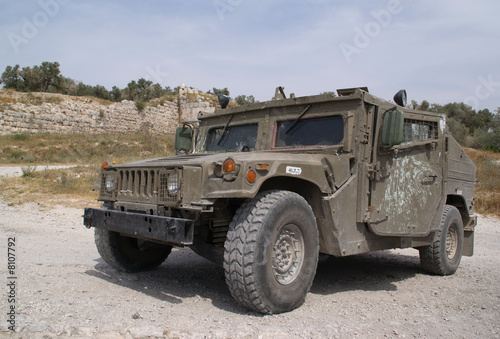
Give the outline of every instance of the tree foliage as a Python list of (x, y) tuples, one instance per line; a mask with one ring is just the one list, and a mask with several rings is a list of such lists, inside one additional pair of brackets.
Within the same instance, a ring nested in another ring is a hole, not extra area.
[(57, 62), (42, 62), (40, 66), (24, 67), (21, 69), (19, 65), (11, 66), (7, 66), (0, 78), (0, 83), (6, 88), (24, 92), (49, 92), (80, 96), (91, 96), (103, 99), (117, 102), (125, 99), (144, 102), (167, 95), (172, 96), (177, 88), (173, 90), (168, 86), (164, 88), (159, 84), (142, 78), (136, 81), (131, 81), (123, 90), (114, 85), (110, 91), (100, 84), (93, 86), (64, 77), (60, 73), (60, 64)]
[(0, 83), (3, 83), (5, 88), (8, 88), (20, 91), (29, 92), (60, 92), (65, 83), (64, 77), (60, 76), (60, 64), (57, 62), (42, 62), (40, 66), (24, 67), (21, 70), (19, 65), (11, 66), (7, 66), (0, 79)]
[(476, 111), (472, 107), (462, 103), (449, 103), (445, 105), (434, 104), (430, 105), (428, 101), (424, 100), (419, 104), (413, 100), (411, 106), (419, 110), (430, 111), (438, 113), (445, 114), (447, 118), (447, 125), (450, 131), (457, 141), (463, 145), (481, 149), (488, 149), (500, 151), (500, 108), (497, 109), (496, 113), (492, 113), (487, 109)]
[(214, 87), (212, 90), (212, 92), (208, 91), (208, 93), (212, 93), (216, 95), (221, 94), (228, 96), (230, 95), (230, 93), (227, 87), (223, 88), (224, 89), (219, 89)]
[(248, 96), (246, 95), (240, 95), (234, 98), (235, 102), (239, 105), (251, 104), (257, 102), (252, 94)]

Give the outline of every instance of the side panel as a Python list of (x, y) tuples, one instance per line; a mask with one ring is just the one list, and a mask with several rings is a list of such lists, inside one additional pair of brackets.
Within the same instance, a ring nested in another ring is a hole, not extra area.
[(404, 138), (403, 144), (387, 150), (378, 148), (376, 166), (378, 171), (371, 182), (369, 214), (369, 227), (375, 234), (387, 236), (427, 236), (431, 230), (437, 228), (445, 201), (443, 192), (444, 178), (443, 171), (444, 151), (443, 132), (440, 117), (405, 113)]
[(474, 190), (476, 166), (457, 142), (451, 135), (448, 138), (448, 150), (447, 154), (448, 162), (448, 175), (446, 189), (446, 195), (454, 195), (462, 197), (465, 202), (464, 210), (466, 210), (468, 214), (473, 214), (473, 206)]

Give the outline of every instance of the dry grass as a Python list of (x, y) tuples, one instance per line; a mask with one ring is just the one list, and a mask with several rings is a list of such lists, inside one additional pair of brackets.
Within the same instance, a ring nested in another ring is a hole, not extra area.
[(4, 110), (11, 109), (11, 107), (12, 105), (17, 103), (17, 99), (4, 96), (1, 96), (0, 94), (0, 110)]
[(28, 175), (0, 180), (0, 190), (2, 193), (2, 199), (10, 205), (20, 205), (26, 203), (37, 203), (42, 207), (50, 207), (56, 205), (81, 208), (92, 206), (96, 207), (100, 205), (96, 200), (98, 196), (98, 192), (92, 191), (92, 187), (97, 181), (98, 175), (100, 168), (97, 166), (78, 166), (73, 168), (39, 171), (30, 171)]
[(466, 151), (469, 156), (477, 166), (475, 196), (475, 210), (480, 213), (493, 214), (500, 217), (500, 153), (495, 153), (491, 151), (483, 151), (467, 148)]
[[(63, 135), (38, 135), (17, 134), (6, 136), (0, 136), (0, 164), (7, 165), (18, 165), (22, 167), (23, 177), (0, 178), (0, 191), (4, 201), (12, 205), (33, 202), (48, 205), (59, 205), (78, 207), (100, 205), (97, 201), (98, 193), (91, 190), (92, 186), (96, 183), (101, 164), (105, 161), (113, 161), (117, 163), (121, 163), (143, 159), (168, 156), (174, 154), (172, 135), (129, 134), (125, 135), (104, 134), (94, 135), (73, 134)], [(78, 164), (74, 168), (34, 172), (34, 166), (39, 168), (49, 164)]]
[(174, 154), (173, 143), (174, 139), (173, 135), (153, 135), (146, 133), (120, 135), (116, 134), (74, 134), (40, 135), (17, 134), (4, 136), (0, 136), (0, 164), (17, 164), (21, 165), (34, 164), (100, 164), (106, 160), (120, 163), (148, 158), (168, 156)]
[(39, 105), (46, 103), (59, 104), (64, 101), (68, 101), (84, 103), (97, 104), (108, 106), (114, 102), (94, 97), (84, 96), (71, 96), (58, 93), (34, 92), (19, 92), (9, 89), (0, 89), (0, 102), (7, 104), (13, 104), (18, 102), (30, 105)]
[(0, 102), (6, 104), (13, 104), (17, 103), (17, 100), (14, 98), (4, 96), (0, 96)]

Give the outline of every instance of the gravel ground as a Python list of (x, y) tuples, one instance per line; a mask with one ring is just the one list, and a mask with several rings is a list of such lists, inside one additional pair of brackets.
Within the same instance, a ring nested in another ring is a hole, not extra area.
[[(176, 338), (435, 338), (500, 338), (500, 221), (496, 218), (480, 216), (476, 234), (474, 257), (464, 257), (456, 275), (445, 277), (428, 275), (419, 268), (418, 251), (409, 249), (377, 252), (345, 258), (330, 258), (320, 262), (314, 283), (304, 305), (298, 309), (285, 314), (265, 316), (251, 312), (240, 306), (232, 299), (225, 285), (223, 270), (187, 249), (175, 249), (165, 263), (155, 270), (138, 274), (119, 273), (103, 262), (94, 246), (93, 233), (82, 225), (82, 210), (62, 207), (47, 209), (34, 204), (8, 206), (0, 200), (0, 243), (1, 263), (0, 280), (4, 290), (0, 298), (0, 337), (45, 338), (60, 337), (131, 338), (157, 337)], [(8, 304), (7, 246), (9, 237), (15, 237), (15, 304)], [(9, 332), (8, 314), (11, 305), (15, 306), (15, 333)]]

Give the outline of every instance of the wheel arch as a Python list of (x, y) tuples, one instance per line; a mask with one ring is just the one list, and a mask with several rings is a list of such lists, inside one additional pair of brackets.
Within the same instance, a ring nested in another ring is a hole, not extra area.
[(273, 177), (264, 182), (259, 189), (259, 192), (277, 189), (290, 191), (298, 194), (304, 198), (311, 207), (316, 218), (324, 218), (324, 212), (322, 208), (321, 199), (322, 194), (320, 188), (312, 182), (298, 178), (286, 177)]
[(464, 197), (460, 195), (453, 195), (449, 194), (451, 195), (447, 195), (446, 205), (450, 205), (456, 207), (460, 213), (464, 225), (466, 230), (473, 220), (473, 217), (469, 212), (466, 201)]
[(450, 195), (447, 195), (446, 203), (444, 204), (453, 206), (457, 208), (462, 216), (462, 219), (464, 216), (468, 216), (468, 211), (466, 207), (466, 201), (464, 197), (460, 195), (448, 194)]
[(475, 226), (477, 222), (477, 218), (475, 215), (471, 215), (468, 210), (466, 201), (464, 197), (460, 195), (453, 195), (451, 194), (447, 196), (446, 205), (451, 205), (458, 209), (461, 216), (464, 227), (464, 241), (463, 256), (472, 256), (474, 252), (474, 232)]

